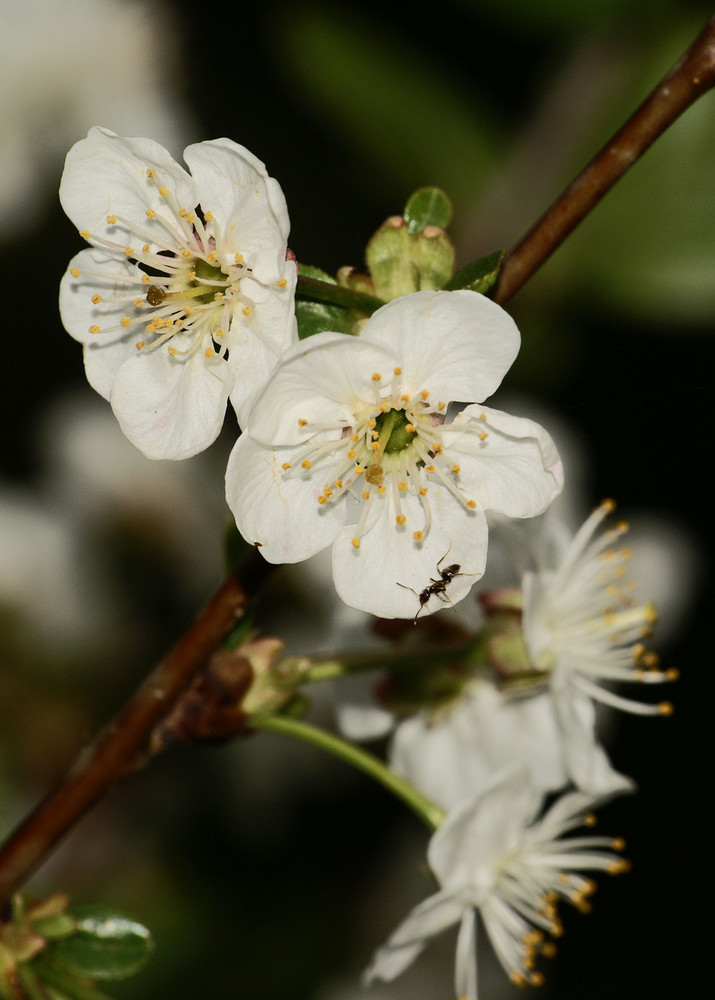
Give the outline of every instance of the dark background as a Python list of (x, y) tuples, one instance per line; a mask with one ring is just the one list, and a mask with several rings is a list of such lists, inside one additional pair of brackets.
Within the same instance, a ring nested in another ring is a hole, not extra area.
[[(361, 265), (365, 240), (421, 184), (441, 185), (453, 199), (460, 262), (515, 241), (671, 65), (710, 13), (705, 3), (511, 1), (496, 5), (450, 0), (422, 15), (401, 5), (280, 3), (222, 8), (185, 2), (139, 6), (163, 80), (184, 115), (180, 132), (188, 142), (227, 134), (258, 154), (285, 190), (292, 221), (291, 246), (299, 260), (334, 271), (343, 264)], [(709, 778), (712, 577), (711, 396), (715, 323), (715, 99), (710, 94), (660, 141), (509, 306), (523, 334), (523, 349), (505, 388), (535, 402), (541, 421), (565, 423), (586, 472), (582, 491), (587, 506), (614, 495), (625, 517), (648, 511), (676, 547), (665, 571), (674, 606), (660, 653), (682, 671), (671, 721), (620, 717), (608, 750), (617, 768), (638, 780), (639, 795), (606, 808), (600, 827), (626, 837), (633, 873), (601, 885), (591, 916), (569, 920), (559, 957), (547, 971), (549, 996), (654, 1000), (689, 995), (705, 956), (693, 936), (708, 866), (699, 853), (709, 833), (702, 807)], [(109, 796), (32, 882), (38, 893), (68, 887), (78, 901), (101, 900), (123, 906), (155, 930), (159, 952), (144, 974), (110, 992), (120, 997), (348, 998), (373, 948), (430, 885), (419, 872), (425, 840), (416, 822), (377, 788), (311, 752), (265, 738), (224, 749), (174, 752)], [(167, 513), (146, 517), (130, 504), (101, 518), (75, 555), (113, 577), (119, 627), (81, 653), (19, 639), (16, 612), (9, 610), (0, 659), (2, 782), (9, 808), (8, 828), (56, 779), (91, 732), (113, 711), (222, 575), (218, 558), (187, 588), (176, 577), (191, 571), (177, 554)], [(57, 508), (50, 488), (54, 405), (66, 397), (94, 402), (84, 380), (79, 347), (61, 329), (56, 310), (56, 285), (79, 241), (54, 200), (62, 159), (45, 164), (46, 199), (31, 225), (15, 227), (3, 236), (4, 350), (0, 372), (0, 476), (7, 492)], [(437, 953), (438, 973), (423, 972), (373, 993), (376, 998), (451, 996), (451, 940)], [(222, 533), (221, 481), (196, 460), (205, 520)], [(483, 988), (483, 997), (511, 996), (498, 977)], [(25, 114), (35, 142), (53, 125)], [(235, 432), (230, 423), (216, 449), (217, 470)], [(19, 79), (7, 102), (29, 100)], [(74, 61), (70, 38), (65, 63), (78, 74), (87, 71)], [(403, 900), (391, 901), (402, 880), (410, 885)]]

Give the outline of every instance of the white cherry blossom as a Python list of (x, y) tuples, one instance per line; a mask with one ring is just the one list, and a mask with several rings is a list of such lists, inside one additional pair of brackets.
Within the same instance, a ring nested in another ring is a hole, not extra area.
[(534, 968), (538, 954), (550, 955), (554, 947), (545, 935), (558, 936), (563, 932), (555, 904), (562, 899), (587, 913), (595, 884), (580, 873), (591, 870), (615, 873), (627, 870), (627, 862), (613, 852), (624, 847), (620, 839), (592, 836), (563, 838), (572, 829), (595, 822), (589, 811), (597, 800), (578, 792), (560, 797), (544, 816), (536, 820), (542, 797), (532, 786), (525, 768), (509, 768), (498, 776), (480, 795), (451, 811), (430, 841), (427, 857), (440, 889), (415, 907), (376, 954), (365, 975), (366, 984), (378, 979), (390, 981), (406, 969), (434, 936), (459, 923), (456, 953), (455, 988), (459, 1000), (477, 1000), (476, 923), (481, 918), (491, 943), (504, 969), (515, 983), (537, 985), (544, 981), (542, 973)]
[(229, 399), (243, 425), (254, 400), (281, 353), (297, 338), (293, 302), (297, 266), (285, 257), (289, 222), (282, 190), (255, 155), (227, 138), (190, 145), (183, 154), (192, 174), (187, 173), (162, 146), (148, 139), (125, 138), (95, 127), (68, 154), (60, 188), (62, 207), (91, 246), (73, 258), (60, 286), (61, 319), (70, 334), (84, 345), (85, 370), (90, 384), (109, 401), (126, 436), (149, 458), (183, 459), (205, 449), (219, 433)]
[(613, 791), (619, 782), (625, 790), (630, 782), (612, 770), (595, 736), (595, 702), (640, 715), (669, 715), (673, 711), (670, 702), (648, 703), (626, 697), (611, 690), (612, 683), (658, 684), (676, 679), (677, 670), (659, 670), (657, 657), (642, 644), (656, 622), (656, 610), (652, 603), (637, 604), (627, 571), (631, 550), (617, 545), (628, 526), (622, 522), (597, 534), (597, 530), (614, 508), (613, 501), (605, 501), (594, 511), (571, 540), (566, 541), (561, 531), (547, 532), (545, 549), (550, 549), (551, 556), (523, 577), (523, 633), (528, 656), (533, 668), (543, 672), (549, 686), (569, 774), (575, 785), (593, 793)]
[(413, 617), (424, 607), (427, 613), (462, 599), (484, 570), (487, 551), (487, 510), (496, 510), (515, 518), (532, 517), (544, 510), (561, 489), (563, 477), (561, 462), (549, 434), (532, 421), (485, 407), (481, 402), (495, 391), (518, 352), (520, 334), (505, 311), (483, 296), (467, 290), (451, 292), (425, 291), (393, 300), (373, 314), (358, 338), (332, 332), (321, 333), (288, 350), (279, 362), (229, 460), (226, 480), (227, 498), (240, 531), (271, 562), (299, 562), (333, 543), (333, 574), (338, 594), (348, 605), (385, 617)]

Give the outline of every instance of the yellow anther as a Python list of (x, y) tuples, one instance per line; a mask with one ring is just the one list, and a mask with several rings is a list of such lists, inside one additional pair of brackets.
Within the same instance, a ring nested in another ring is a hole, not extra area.
[(407, 482), (405, 481), (400, 481), (397, 486), (398, 490), (399, 491), (403, 492), (407, 490)]
[(544, 944), (541, 949), (541, 953), (544, 957), (549, 958), (553, 958), (557, 953), (557, 949), (554, 943), (549, 941)]
[(169, 191), (167, 187), (163, 185), (159, 187), (159, 194), (163, 197), (167, 197), (169, 193)]
[(357, 442), (359, 440), (360, 436), (359, 434), (354, 434), (350, 436), (350, 440), (353, 442)]
[(442, 454), (443, 450), (441, 444), (436, 444), (433, 450), (433, 454), (434, 456), (438, 456)]
[(109, 225), (114, 225), (118, 222), (116, 216), (112, 215), (108, 215), (106, 220)]
[(299, 418), (298, 421), (299, 426), (303, 427), (307, 425), (308, 421), (307, 420), (303, 418)]
[(424, 535), (422, 531), (415, 531), (413, 534), (413, 538), (416, 542), (420, 542), (423, 541)]
[(81, 230), (80, 230), (79, 234), (83, 239), (87, 240), (90, 238), (90, 234), (89, 230), (85, 229)]
[(480, 441), (483, 441), (487, 439), (489, 435), (488, 432), (481, 432), (478, 436)]
[(584, 815), (583, 820), (583, 825), (589, 827), (594, 827), (597, 823), (597, 816), (591, 812)]
[(243, 309), (242, 311), (245, 316), (248, 317), (250, 316), (252, 311), (250, 306), (246, 305)]
[(301, 463), (301, 467), (305, 469), (308, 469), (312, 467), (312, 463), (309, 459), (304, 459)]
[(433, 464), (426, 466), (426, 471), (431, 474), (435, 472), (435, 467)]
[(466, 502), (466, 506), (471, 509), (475, 509), (477, 506), (476, 502), (472, 499), (471, 499)]
[(442, 410), (446, 408), (446, 403), (442, 401), (441, 400), (438, 404), (437, 408), (438, 410)]
[(292, 468), (292, 464), (288, 462), (283, 462), (281, 468), (285, 471), (286, 471), (291, 468)]
[(422, 496), (426, 496), (428, 492), (427, 488), (424, 487), (419, 490), (419, 495)]
[(327, 497), (321, 494), (318, 498), (318, 503), (322, 505), (324, 505), (327, 501)]
[(409, 402), (410, 398), (409, 394), (404, 394), (400, 396), (400, 401), (405, 402)]
[(238, 253), (235, 253), (234, 258), (236, 264), (241, 264), (244, 260), (244, 256), (240, 253), (236, 252)]
[(204, 356), (207, 358), (211, 358), (215, 356), (215, 352), (213, 348), (207, 348), (204, 352)]
[(153, 179), (155, 176), (155, 169), (153, 168), (147, 168), (146, 175), (147, 173), (147, 177)]
[(398, 514), (395, 518), (396, 524), (401, 526), (405, 524), (406, 520), (406, 516), (403, 514)]
[(147, 275), (142, 275), (142, 276), (141, 280), (143, 284), (150, 284), (151, 280), (149, 276)]
[(135, 346), (137, 350), (141, 350), (142, 348), (146, 346), (146, 341), (142, 340), (142, 341), (137, 342)]
[(148, 218), (152, 219), (154, 218), (156, 214), (154, 209), (148, 208), (145, 213)]
[(537, 987), (544, 985), (545, 978), (543, 974), (538, 971), (534, 971), (529, 978), (530, 985)]
[(284, 277), (277, 282), (279, 288), (285, 288), (287, 285), (287, 281)]
[(354, 449), (350, 449), (347, 453), (347, 457), (351, 460), (355, 458), (357, 453)]
[(92, 334), (97, 334), (99, 333), (101, 328), (97, 325), (93, 325), (89, 327), (89, 333)]
[(182, 249), (181, 251), (181, 255), (186, 258), (190, 258), (193, 256), (191, 252), (187, 249)]
[(384, 485), (380, 485), (379, 487), (378, 485), (378, 493), (382, 495), (386, 492), (386, 488)]
[(341, 480), (336, 480), (334, 484), (335, 488), (340, 489), (342, 489), (343, 485), (343, 481)]
[(355, 549), (359, 549), (360, 547), (360, 539), (358, 538), (353, 538), (351, 541), (352, 545)]
[(125, 247), (123, 253), (124, 251), (125, 256), (130, 257), (134, 256), (134, 252), (133, 248), (129, 247)]
[(672, 682), (679, 680), (679, 670), (676, 668), (668, 668), (665, 672), (665, 679)]
[(370, 497), (370, 491), (366, 490), (361, 493), (361, 495), (364, 500), (368, 500)]
[(150, 249), (150, 245), (151, 244), (147, 243), (142, 246), (142, 251), (145, 253), (149, 253)]
[(213, 215), (210, 211), (206, 211), (204, 214), (204, 218), (205, 222), (211, 222), (215, 219)]
[(74, 267), (70, 270), (70, 272), (72, 277), (76, 279), (80, 277), (80, 272), (78, 268)]
[(178, 352), (176, 348), (172, 346), (168, 346), (168, 352), (171, 357), (176, 357)]
[(131, 318), (127, 316), (123, 316), (120, 322), (120, 325), (125, 328), (129, 327), (131, 324)]
[(659, 713), (664, 716), (670, 716), (673, 714), (674, 710), (672, 703), (666, 701), (659, 703), (658, 707)]
[(455, 475), (456, 475), (460, 474), (461, 470), (461, 468), (458, 464), (454, 464), (451, 471)]
[[(370, 429), (374, 428), (376, 425), (376, 421), (372, 419), (367, 419), (365, 422), (366, 428)], [(357, 435), (356, 438), (357, 440)]]
[(609, 874), (620, 874), (628, 872), (631, 868), (631, 863), (626, 859), (619, 859), (610, 865), (607, 870)]
[(430, 393), (426, 390), (422, 390), (420, 394), (421, 397), (424, 401), (428, 398)]
[(406, 425), (406, 429), (408, 433), (416, 433), (416, 427), (409, 423), (407, 424)]
[(100, 303), (102, 300), (102, 296), (98, 294), (94, 294), (91, 299), (92, 303), (96, 305)]
[(393, 370), (393, 375), (398, 376), (402, 374), (402, 370), (401, 367), (395, 367)]
[(359, 476), (360, 475), (364, 473), (365, 469), (365, 467), (360, 464), (356, 464), (354, 471), (355, 475)]
[(375, 451), (379, 451), (380, 449), (379, 441), (371, 441), (370, 446), (371, 450)]
[(133, 305), (138, 309), (142, 308), (144, 304), (144, 300), (140, 298), (138, 298), (134, 300)]
[(373, 373), (371, 377), (371, 380), (376, 382), (381, 380), (383, 376), (379, 373)]
[(612, 839), (611, 845), (612, 849), (617, 851), (621, 851), (625, 849), (626, 844), (624, 838), (620, 837)]
[(324, 494), (326, 498), (330, 498), (333, 494), (333, 492), (330, 488), (329, 486), (325, 486), (324, 489)]

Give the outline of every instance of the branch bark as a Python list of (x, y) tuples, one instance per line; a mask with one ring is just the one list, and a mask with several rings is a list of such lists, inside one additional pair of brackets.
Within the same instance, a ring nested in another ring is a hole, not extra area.
[(496, 303), (503, 304), (515, 294), (561, 244), (573, 229), (585, 218), (598, 202), (649, 147), (696, 99), (715, 85), (715, 14), (687, 51), (635, 112), (542, 216), (516, 246), (508, 252), (503, 262), (493, 296)]

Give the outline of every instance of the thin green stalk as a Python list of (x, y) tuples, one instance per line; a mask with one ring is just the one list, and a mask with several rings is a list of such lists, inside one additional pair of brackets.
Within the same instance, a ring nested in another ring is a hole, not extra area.
[(435, 830), (440, 826), (446, 815), (443, 810), (416, 790), (413, 786), (391, 770), (378, 758), (367, 751), (309, 723), (285, 716), (268, 716), (260, 719), (252, 719), (250, 723), (253, 728), (281, 734), (303, 741), (337, 757), (347, 763), (361, 770), (380, 783), (409, 806), (430, 829)]
[(356, 309), (365, 314), (370, 315), (386, 303), (382, 300), (375, 296), (353, 290), (340, 285), (305, 276), (299, 275), (297, 281), (296, 296)]
[(481, 647), (480, 636), (463, 641), (431, 648), (402, 649), (395, 652), (389, 651), (380, 651), (368, 654), (345, 654), (323, 659), (312, 659), (309, 666), (301, 676), (301, 683), (313, 683), (334, 679), (346, 675), (383, 669), (393, 671), (408, 669), (413, 672), (446, 662), (475, 663), (478, 658), (476, 653)]

